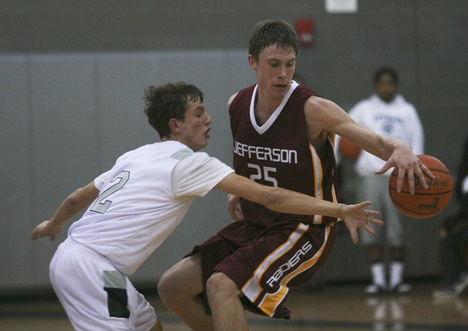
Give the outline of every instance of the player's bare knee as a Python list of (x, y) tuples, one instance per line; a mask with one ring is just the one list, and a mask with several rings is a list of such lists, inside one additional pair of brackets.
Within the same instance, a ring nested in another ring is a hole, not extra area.
[(241, 292), (239, 290), (236, 284), (227, 276), (221, 272), (217, 272), (212, 275), (207, 281), (206, 286), (208, 297), (211, 298), (215, 296), (230, 297), (239, 296)]
[(176, 293), (177, 288), (173, 283), (172, 279), (169, 273), (166, 272), (166, 273), (162, 275), (158, 282), (157, 287), (158, 293), (163, 302), (167, 304), (173, 298), (177, 297), (175, 291)]

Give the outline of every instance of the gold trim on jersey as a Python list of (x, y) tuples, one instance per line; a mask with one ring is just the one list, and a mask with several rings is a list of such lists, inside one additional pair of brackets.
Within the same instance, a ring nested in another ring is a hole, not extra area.
[[(323, 178), (323, 174), (321, 161), (314, 147), (309, 143), (309, 147), (311, 154), (312, 158), (312, 162), (314, 177), (314, 196), (318, 199), (323, 200), (323, 190), (322, 186)], [(313, 220), (313, 224), (322, 224), (323, 216), (321, 215), (314, 215)]]

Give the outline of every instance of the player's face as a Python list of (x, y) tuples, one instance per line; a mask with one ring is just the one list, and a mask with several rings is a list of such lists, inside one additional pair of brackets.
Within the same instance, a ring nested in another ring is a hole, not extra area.
[(282, 49), (275, 44), (265, 48), (259, 53), (258, 61), (255, 61), (249, 54), (249, 62), (251, 67), (255, 70), (257, 78), (258, 88), (262, 91), (273, 97), (282, 99), (288, 91), (290, 86), (291, 80), (295, 70), (296, 55), (293, 49)]
[(206, 146), (210, 137), (209, 132), (211, 128), (211, 124), (212, 120), (206, 111), (204, 104), (198, 101), (196, 102), (190, 101), (186, 113), (184, 122), (179, 122), (180, 130), (180, 136), (183, 142), (194, 151), (198, 151)]
[(379, 79), (376, 85), (376, 92), (381, 99), (385, 102), (390, 102), (394, 99), (397, 92), (397, 85), (393, 78), (390, 74), (382, 74)]

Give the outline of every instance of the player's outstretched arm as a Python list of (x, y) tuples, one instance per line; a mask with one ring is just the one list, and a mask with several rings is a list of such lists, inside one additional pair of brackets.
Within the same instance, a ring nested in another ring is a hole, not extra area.
[(31, 239), (33, 240), (44, 237), (50, 237), (51, 240), (55, 240), (55, 235), (60, 233), (64, 223), (88, 206), (95, 200), (99, 193), (99, 191), (95, 186), (93, 181), (84, 187), (77, 189), (72, 193), (63, 201), (50, 220), (43, 221), (34, 229), (31, 235)]
[(396, 166), (399, 170), (397, 181), (397, 190), (400, 191), (406, 174), (411, 193), (414, 193), (415, 176), (419, 178), (425, 188), (427, 188), (426, 182), (424, 176), (426, 175), (433, 179), (434, 177), (430, 170), (426, 167), (412, 151), (409, 145), (398, 139), (382, 137), (370, 129), (356, 122), (340, 107), (332, 101), (318, 97), (311, 97), (307, 102), (305, 108), (306, 119), (310, 135), (311, 143), (317, 137), (325, 132), (332, 132), (341, 136), (347, 139), (362, 149), (386, 161), (386, 164), (375, 174), (383, 174), (391, 168)]
[(354, 205), (349, 205), (331, 202), (315, 198), (311, 196), (277, 187), (270, 187), (259, 184), (242, 176), (231, 173), (218, 183), (217, 188), (223, 191), (263, 205), (272, 210), (285, 213), (308, 215), (320, 215), (334, 217), (345, 220), (352, 236), (353, 242), (357, 243), (358, 239), (356, 231), (357, 227), (362, 227), (371, 233), (374, 231), (369, 227), (369, 223), (377, 225), (383, 224), (383, 222), (375, 218), (380, 215), (379, 211), (364, 209), (372, 204), (369, 201)]

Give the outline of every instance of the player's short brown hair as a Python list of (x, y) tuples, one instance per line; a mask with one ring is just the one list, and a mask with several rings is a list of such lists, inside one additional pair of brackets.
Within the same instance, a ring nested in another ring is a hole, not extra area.
[(195, 102), (199, 101), (203, 104), (204, 96), (202, 91), (194, 85), (180, 81), (173, 83), (170, 82), (159, 86), (150, 86), (145, 89), (145, 98), (144, 96), (145, 106), (144, 111), (148, 118), (149, 123), (158, 133), (161, 139), (165, 137), (169, 137), (171, 133), (169, 122), (172, 117), (180, 121), (184, 121), (186, 112), (188, 108), (188, 102)]
[(251, 34), (249, 45), (249, 54), (258, 62), (260, 52), (265, 48), (275, 44), (284, 49), (292, 49), (297, 56), (299, 49), (299, 42), (298, 37), (292, 26), (284, 20), (269, 20), (262, 22), (257, 24)]

